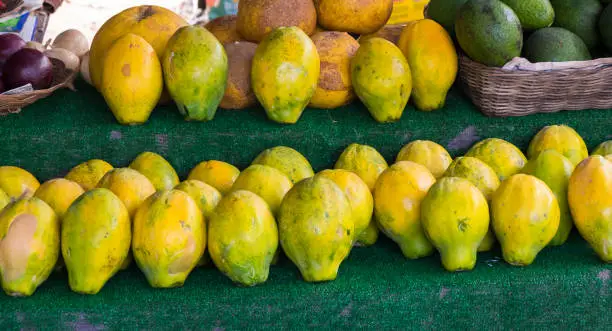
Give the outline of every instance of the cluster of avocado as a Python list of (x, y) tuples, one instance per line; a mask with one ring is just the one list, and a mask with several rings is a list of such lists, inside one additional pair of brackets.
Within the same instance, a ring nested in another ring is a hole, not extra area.
[(427, 15), (441, 24), (454, 36), (465, 53), (472, 59), (485, 65), (501, 67), (516, 57), (522, 56), (533, 62), (550, 62), (583, 61), (601, 57), (608, 57), (612, 51), (612, 4), (607, 0), (458, 0), (450, 1), (432, 0), (427, 11)]

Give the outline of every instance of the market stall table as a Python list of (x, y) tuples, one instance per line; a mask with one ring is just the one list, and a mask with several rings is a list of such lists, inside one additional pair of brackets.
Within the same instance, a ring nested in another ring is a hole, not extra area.
[[(199, 328), (240, 329), (262, 328), (372, 328), (377, 329), (434, 328), (583, 328), (604, 329), (612, 326), (612, 267), (600, 261), (584, 241), (575, 232), (565, 246), (545, 249), (531, 266), (522, 268), (509, 266), (501, 260), (499, 248), (480, 255), (475, 271), (449, 274), (441, 267), (438, 255), (414, 261), (405, 260), (396, 245), (382, 235), (375, 247), (354, 249), (342, 266), (337, 281), (321, 284), (307, 284), (300, 279), (297, 269), (286, 258), (272, 268), (268, 283), (254, 288), (238, 288), (214, 268), (197, 268), (182, 288), (167, 290), (151, 289), (136, 266), (113, 277), (98, 296), (83, 296), (70, 292), (65, 273), (54, 273), (31, 298), (17, 299), (0, 295), (0, 324), (9, 328), (40, 329), (66, 328), (70, 329)], [(519, 118), (488, 118), (479, 113), (457, 87), (451, 90), (445, 109), (429, 113), (419, 112), (409, 106), (398, 123), (378, 125), (358, 102), (336, 110), (307, 109), (296, 126), (279, 125), (267, 120), (264, 111), (259, 107), (244, 111), (219, 110), (214, 121), (206, 123), (185, 122), (173, 106), (158, 107), (146, 125), (132, 127), (118, 126), (100, 94), (80, 81), (77, 93), (64, 90), (23, 110), (22, 114), (0, 117), (0, 164), (18, 166), (29, 170), (42, 181), (64, 175), (74, 165), (93, 158), (101, 158), (117, 166), (127, 166), (136, 155), (146, 150), (160, 153), (172, 163), (183, 179), (199, 161), (211, 159), (227, 161), (243, 169), (264, 149), (279, 145), (290, 146), (303, 153), (317, 171), (332, 166), (343, 149), (352, 142), (373, 145), (391, 163), (402, 146), (413, 139), (429, 139), (444, 145), (453, 156), (459, 156), (478, 140), (490, 137), (506, 139), (524, 150), (535, 133), (546, 125), (565, 124), (574, 128), (582, 135), (590, 149), (605, 140), (612, 139), (612, 110), (595, 110), (536, 115)]]

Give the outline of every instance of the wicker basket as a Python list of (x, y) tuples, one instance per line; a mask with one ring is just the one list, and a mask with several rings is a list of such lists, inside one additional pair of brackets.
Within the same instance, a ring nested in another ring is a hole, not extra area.
[(61, 61), (52, 58), (51, 60), (53, 65), (53, 81), (50, 88), (41, 90), (35, 90), (30, 92), (11, 95), (0, 95), (0, 116), (15, 113), (19, 113), (21, 109), (31, 104), (40, 99), (45, 98), (50, 95), (55, 91), (61, 88), (68, 88), (75, 91), (73, 83), (79, 71), (68, 70)]
[(490, 67), (474, 62), (464, 55), (460, 55), (460, 75), (465, 91), (472, 101), (485, 115), (502, 117), (521, 116), (538, 113), (548, 113), (566, 110), (601, 109), (612, 108), (612, 58), (605, 58), (589, 61), (554, 63), (531, 63), (522, 58), (516, 58), (502, 68)]

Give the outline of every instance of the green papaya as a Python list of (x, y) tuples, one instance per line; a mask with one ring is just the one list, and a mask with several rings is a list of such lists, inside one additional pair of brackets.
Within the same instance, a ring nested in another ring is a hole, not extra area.
[(217, 109), (224, 95), (228, 76), (228, 61), (226, 53), (220, 42), (208, 31), (204, 28), (199, 26), (189, 26), (180, 28), (169, 41), (162, 59), (162, 64), (165, 84), (171, 96), (181, 113), (187, 120), (202, 121), (208, 121), (213, 119)]

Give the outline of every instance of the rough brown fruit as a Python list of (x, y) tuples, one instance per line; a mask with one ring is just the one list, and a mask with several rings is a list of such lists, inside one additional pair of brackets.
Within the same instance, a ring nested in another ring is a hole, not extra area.
[(251, 86), (251, 66), (253, 57), (258, 44), (245, 41), (241, 41), (225, 44), (225, 48), (228, 59), (229, 68), (227, 85), (224, 96), (220, 104), (221, 107), (227, 109), (243, 109), (253, 105), (258, 102)]
[(315, 31), (317, 20), (316, 10), (311, 0), (243, 0), (239, 2), (238, 13), (237, 30), (239, 34), (249, 41), (257, 42), (262, 41), (267, 34), (273, 30), (280, 27), (288, 27), (295, 26), (301, 29), (308, 35), (312, 35)]
[(216, 18), (205, 24), (198, 24), (204, 27), (210, 32), (218, 39), (221, 44), (231, 43), (244, 40), (241, 36), (237, 31), (237, 15), (227, 15)]

